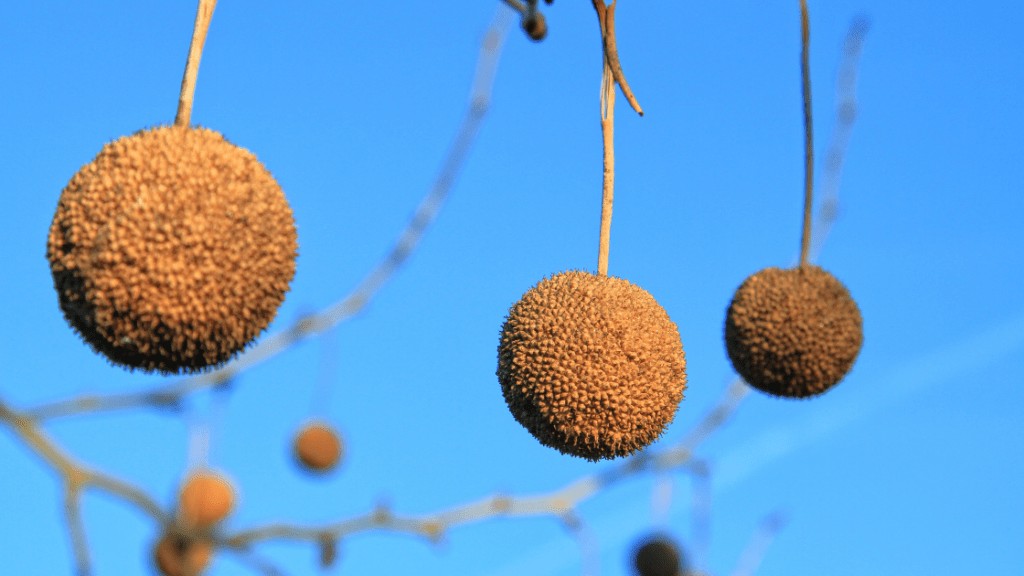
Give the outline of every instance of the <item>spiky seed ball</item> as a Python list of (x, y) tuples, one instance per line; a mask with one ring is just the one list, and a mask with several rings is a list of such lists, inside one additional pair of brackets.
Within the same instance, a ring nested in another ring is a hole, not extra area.
[(341, 459), (343, 447), (340, 437), (336, 430), (328, 424), (323, 422), (312, 422), (300, 429), (295, 438), (293, 446), (294, 455), (298, 463), (305, 469), (312, 472), (324, 473), (333, 469)]
[(565, 453), (595, 461), (628, 455), (654, 442), (673, 419), (686, 385), (685, 358), (677, 326), (649, 293), (623, 279), (570, 270), (542, 280), (513, 305), (501, 331), (497, 374), (510, 413), (543, 444)]
[(225, 475), (214, 471), (206, 470), (191, 473), (182, 484), (179, 496), (178, 514), (181, 521), (185, 526), (189, 526), (203, 528), (208, 527), (224, 519), (233, 509), (235, 501), (235, 490), (231, 483)]
[(682, 576), (686, 570), (685, 561), (681, 551), (675, 541), (667, 536), (657, 535), (645, 538), (635, 550), (633, 556), (633, 565), (637, 576)]
[(165, 533), (153, 547), (153, 560), (159, 572), (165, 576), (194, 576), (201, 573), (209, 563), (213, 554), (213, 547), (209, 541), (192, 539), (182, 535), (171, 533)]
[(790, 269), (766, 268), (747, 278), (737, 290), (728, 309), (725, 326), (725, 338), (728, 354), (736, 371), (751, 385), (771, 395), (799, 398), (813, 396), (824, 392), (836, 384), (849, 372), (857, 357), (862, 344), (862, 319), (859, 309), (844, 285), (831, 274), (817, 266), (806, 265)]
[(252, 153), (228, 142), (218, 133), (209, 129), (162, 126), (110, 141), (91, 162), (80, 169), (62, 192), (49, 233), (47, 253), (61, 309), (71, 326), (96, 350), (118, 365), (166, 373), (194, 372), (224, 363), (251, 342), (273, 319), (294, 275), (297, 243), (294, 217), (279, 185)]

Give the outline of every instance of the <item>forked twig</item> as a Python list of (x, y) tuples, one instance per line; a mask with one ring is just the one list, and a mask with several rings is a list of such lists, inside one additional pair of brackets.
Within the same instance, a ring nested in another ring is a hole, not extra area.
[(615, 30), (615, 14), (616, 0), (612, 0), (611, 4), (605, 4), (605, 0), (592, 0), (599, 21), (604, 51), (604, 58), (610, 68), (615, 81), (619, 86), (624, 96), (633, 108), (640, 116), (644, 114), (625, 77), (618, 54)]

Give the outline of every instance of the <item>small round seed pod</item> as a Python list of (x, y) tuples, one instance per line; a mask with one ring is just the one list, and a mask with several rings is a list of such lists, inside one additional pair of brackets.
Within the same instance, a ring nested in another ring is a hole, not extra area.
[(209, 129), (162, 126), (110, 141), (91, 162), (80, 169), (63, 190), (49, 232), (47, 253), (61, 309), (70, 325), (91, 347), (114, 363), (132, 369), (170, 373), (194, 372), (223, 364), (254, 340), (273, 319), (294, 275), (297, 250), (296, 229), (292, 212), (277, 182), (251, 152), (227, 142), (220, 134)]
[(538, 42), (544, 39), (547, 34), (547, 28), (546, 19), (542, 13), (535, 11), (521, 20), (521, 27), (531, 40)]
[(497, 374), (510, 413), (539, 441), (564, 453), (594, 461), (629, 455), (653, 443), (673, 419), (686, 387), (685, 358), (677, 326), (649, 293), (623, 279), (570, 270), (542, 280), (513, 305), (501, 330)]
[(654, 535), (643, 540), (635, 549), (633, 555), (633, 567), (637, 576), (683, 576), (687, 570), (682, 552), (674, 540), (664, 535)]
[(205, 470), (196, 472), (187, 477), (182, 485), (179, 496), (178, 515), (183, 525), (191, 527), (204, 528), (211, 526), (222, 520), (233, 510), (235, 501), (235, 490), (226, 476), (214, 471)]
[(153, 560), (160, 574), (167, 576), (194, 576), (201, 573), (208, 565), (213, 555), (213, 548), (211, 542), (204, 540), (190, 539), (182, 535), (171, 533), (164, 533), (154, 546), (153, 551)]
[(825, 270), (812, 264), (789, 269), (766, 268), (747, 278), (737, 290), (728, 309), (725, 324), (725, 339), (728, 355), (735, 369), (745, 381), (755, 388), (775, 396), (802, 398), (821, 394), (839, 382), (851, 369), (859, 353), (863, 341), (861, 313), (845, 286)]
[(300, 429), (294, 440), (293, 450), (297, 463), (307, 471), (319, 473), (326, 473), (335, 468), (341, 459), (343, 451), (343, 446), (340, 436), (334, 428), (323, 422), (311, 422)]

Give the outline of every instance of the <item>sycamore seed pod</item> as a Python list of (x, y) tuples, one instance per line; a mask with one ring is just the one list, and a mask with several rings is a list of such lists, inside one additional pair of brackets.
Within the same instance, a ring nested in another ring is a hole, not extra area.
[(728, 309), (725, 326), (725, 340), (728, 354), (734, 367), (743, 379), (752, 386), (771, 395), (800, 398), (822, 394), (843, 379), (852, 367), (859, 353), (863, 341), (861, 313), (844, 285), (829, 273), (817, 266), (806, 265), (790, 269), (766, 268), (747, 278), (737, 290)]
[(325, 473), (335, 468), (341, 459), (343, 452), (343, 446), (340, 436), (334, 428), (324, 422), (312, 422), (300, 429), (295, 438), (293, 445), (294, 456), (301, 467), (311, 472)]
[(167, 576), (195, 576), (199, 574), (206, 568), (213, 556), (213, 546), (209, 541), (192, 539), (182, 535), (171, 533), (164, 533), (154, 546), (153, 551), (153, 560), (160, 574)]
[(497, 373), (508, 408), (518, 422), (542, 443), (565, 453), (595, 461), (628, 455), (642, 449), (657, 439), (673, 419), (686, 386), (685, 357), (677, 327), (664, 310), (647, 291), (625, 280), (578, 271), (559, 273), (536, 284), (511, 308), (501, 332)]
[(294, 275), (297, 250), (296, 230), (292, 212), (277, 182), (255, 156), (208, 129), (162, 126), (123, 137), (105, 145), (96, 157), (76, 173), (61, 194), (49, 233), (47, 253), (60, 306), (69, 324), (94, 349), (114, 363), (130, 368), (167, 373), (194, 372), (223, 364), (255, 339), (273, 319)]
[(544, 15), (538, 11), (534, 11), (533, 13), (525, 17), (521, 21), (521, 26), (531, 40), (538, 42), (544, 39), (547, 34), (547, 24)]
[(674, 540), (666, 536), (660, 535), (647, 537), (635, 550), (633, 556), (633, 567), (637, 576), (682, 576), (686, 573), (685, 562), (680, 549)]
[(235, 490), (228, 478), (222, 474), (213, 471), (206, 470), (196, 472), (187, 477), (183, 483), (179, 495), (178, 516), (183, 525), (190, 527), (203, 528), (209, 527), (224, 519), (233, 510), (235, 502)]

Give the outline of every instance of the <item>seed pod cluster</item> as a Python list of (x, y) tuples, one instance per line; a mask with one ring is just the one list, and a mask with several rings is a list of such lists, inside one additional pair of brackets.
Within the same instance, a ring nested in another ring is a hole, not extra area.
[(635, 549), (633, 555), (633, 567), (637, 576), (682, 576), (687, 573), (686, 562), (681, 550), (673, 538), (663, 535), (654, 535), (646, 538)]
[(800, 398), (821, 394), (839, 382), (852, 368), (862, 345), (862, 320), (859, 308), (844, 285), (827, 271), (811, 264), (790, 269), (766, 268), (747, 278), (737, 290), (728, 309), (725, 326), (725, 340), (728, 354), (736, 371), (752, 386), (771, 395)]
[(196, 472), (187, 477), (180, 490), (178, 508), (178, 518), (186, 527), (207, 528), (219, 522), (229, 515), (234, 508), (235, 498), (235, 490), (231, 483), (225, 475), (213, 471), (206, 470)]
[(673, 419), (686, 386), (685, 357), (677, 327), (651, 294), (623, 279), (570, 270), (542, 280), (512, 306), (501, 332), (497, 373), (510, 413), (543, 444), (565, 453), (595, 461), (628, 455), (645, 447), (657, 439)]
[(333, 427), (324, 422), (311, 422), (301, 428), (295, 437), (293, 445), (294, 456), (299, 465), (307, 471), (318, 473), (326, 473), (335, 468), (341, 459), (343, 452), (343, 445), (339, 434)]
[(88, 344), (113, 362), (126, 367), (166, 373), (195, 372), (224, 363), (250, 343), (273, 320), (294, 275), (297, 250), (296, 229), (292, 212), (277, 182), (253, 154), (226, 141), (221, 134), (208, 129), (162, 126), (121, 138), (105, 145), (97, 156), (75, 174), (61, 195), (49, 233), (47, 252), (60, 305), (66, 319)]

